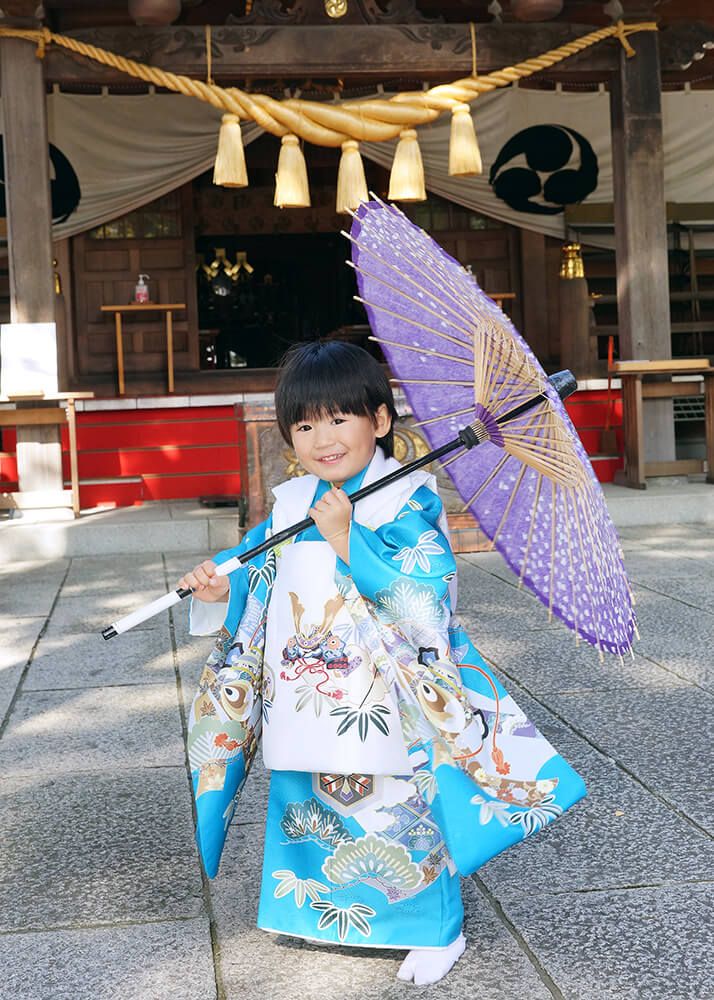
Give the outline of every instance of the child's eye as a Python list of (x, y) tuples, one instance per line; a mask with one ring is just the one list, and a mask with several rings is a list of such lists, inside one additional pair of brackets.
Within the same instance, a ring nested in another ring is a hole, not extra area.
[(346, 422), (346, 418), (340, 417), (336, 417), (332, 420), (333, 424), (340, 424), (344, 422)]
[(308, 431), (311, 430), (311, 426), (308, 424), (304, 424), (302, 425), (297, 425), (295, 429), (297, 433), (298, 432)]

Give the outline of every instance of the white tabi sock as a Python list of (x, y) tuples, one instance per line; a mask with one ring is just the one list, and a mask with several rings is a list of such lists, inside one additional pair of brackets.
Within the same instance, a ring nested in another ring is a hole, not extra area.
[(436, 983), (446, 976), (464, 952), (466, 945), (466, 940), (462, 932), (453, 943), (444, 948), (424, 949), (413, 949), (408, 952), (397, 973), (397, 978), (404, 981), (413, 981), (415, 985), (424, 985)]

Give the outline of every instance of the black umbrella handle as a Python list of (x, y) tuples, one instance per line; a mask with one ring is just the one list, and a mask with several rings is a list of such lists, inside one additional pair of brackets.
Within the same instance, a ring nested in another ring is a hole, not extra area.
[[(349, 495), (349, 499), (353, 505), (368, 496), (461, 447), (470, 449), (482, 443), (472, 426), (468, 425), (460, 430), (457, 437), (436, 449)], [(257, 556), (307, 529), (316, 523), (310, 516), (276, 533), (258, 545), (241, 554), (238, 558), (240, 565), (245, 565)], [(565, 399), (577, 389), (577, 382), (570, 371), (562, 371), (550, 376), (549, 381), (558, 393), (561, 399)], [(498, 424), (506, 423), (547, 399), (547, 394), (542, 391), (496, 419)], [(148, 611), (149, 615), (157, 613), (190, 596), (192, 591), (186, 588), (181, 588), (154, 602), (156, 610)], [(117, 621), (102, 631), (104, 639), (111, 639), (134, 625)]]

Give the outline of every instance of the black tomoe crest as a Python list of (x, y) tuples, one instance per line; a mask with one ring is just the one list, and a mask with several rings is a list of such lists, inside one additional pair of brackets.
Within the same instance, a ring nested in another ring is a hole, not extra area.
[[(490, 170), (489, 181), (496, 195), (515, 210), (535, 214), (553, 215), (562, 212), (565, 206), (581, 202), (596, 189), (599, 171), (597, 157), (589, 141), (575, 130), (565, 126), (548, 124), (533, 126), (518, 132), (504, 144)], [(524, 161), (525, 165), (506, 166), (516, 159)]]
[[(52, 221), (56, 224), (63, 223), (76, 210), (81, 198), (81, 190), (76, 172), (67, 157), (54, 145), (49, 143), (49, 157), (54, 174), (50, 184)], [(5, 192), (4, 161), (4, 154), (3, 137), (0, 135), (0, 219), (7, 215)]]

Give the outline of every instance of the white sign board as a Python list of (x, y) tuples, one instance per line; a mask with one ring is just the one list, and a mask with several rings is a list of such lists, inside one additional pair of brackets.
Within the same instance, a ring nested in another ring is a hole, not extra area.
[(52, 323), (18, 323), (0, 325), (0, 395), (7, 396), (38, 395), (52, 395), (58, 393), (56, 325)]

